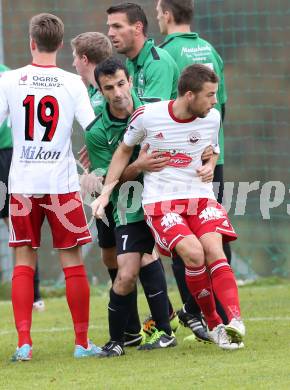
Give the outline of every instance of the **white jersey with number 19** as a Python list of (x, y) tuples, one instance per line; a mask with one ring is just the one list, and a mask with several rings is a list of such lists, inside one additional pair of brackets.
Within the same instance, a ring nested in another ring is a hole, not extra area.
[(86, 88), (79, 76), (63, 70), (54, 66), (40, 66), (33, 64), (8, 72), (0, 79), (0, 124), (9, 115), (11, 119), (13, 140), (13, 155), (9, 178), (9, 192), (23, 194), (61, 194), (80, 190), (75, 160), (72, 151), (71, 139), (73, 122), (75, 117), (84, 130), (95, 117)]

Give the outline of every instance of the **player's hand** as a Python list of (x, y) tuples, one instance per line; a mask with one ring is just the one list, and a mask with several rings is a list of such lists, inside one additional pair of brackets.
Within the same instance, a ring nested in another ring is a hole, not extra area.
[(91, 194), (95, 193), (99, 194), (102, 192), (103, 184), (103, 177), (101, 176), (97, 176), (94, 171), (90, 173), (84, 172), (80, 177), (80, 181), (81, 193), (83, 200), (87, 194)]
[(136, 166), (141, 170), (139, 171), (157, 172), (161, 171), (168, 163), (170, 161), (170, 157), (164, 157), (164, 153), (160, 151), (154, 151), (151, 153), (147, 153), (149, 148), (149, 144), (145, 144), (140, 151), (137, 159), (135, 162)]
[(84, 169), (88, 170), (90, 167), (90, 162), (87, 149), (86, 146), (83, 146), (78, 153), (79, 159), (80, 164), (82, 165)]
[(198, 170), (197, 168), (197, 174), (200, 178), (202, 182), (207, 183), (209, 183), (213, 181), (214, 173), (214, 169), (212, 165), (213, 164), (207, 163), (199, 168)]
[(203, 152), (201, 156), (201, 160), (204, 161), (209, 160), (213, 155), (213, 147), (210, 145), (206, 147)]
[(91, 203), (92, 211), (93, 216), (94, 216), (98, 219), (102, 219), (105, 215), (105, 207), (108, 205), (109, 201), (109, 196), (106, 194), (102, 194), (95, 200)]

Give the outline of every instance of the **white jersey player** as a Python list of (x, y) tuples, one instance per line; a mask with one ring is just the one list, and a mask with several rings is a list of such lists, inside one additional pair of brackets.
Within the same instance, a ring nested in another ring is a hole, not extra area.
[(72, 126), (75, 117), (84, 129), (95, 117), (90, 102), (87, 91), (80, 77), (74, 74), (65, 71), (55, 66), (43, 66), (36, 64), (32, 64), (8, 73), (0, 79), (0, 123), (9, 115), (11, 119), (14, 149), (9, 181), (9, 193), (48, 194), (58, 194), (71, 192), (79, 190), (79, 186), (76, 165), (74, 161), (71, 144)]
[[(175, 101), (154, 103), (140, 108), (133, 114), (123, 141), (114, 155), (106, 177), (105, 186), (100, 197), (92, 203), (93, 214), (100, 218), (109, 200), (110, 185), (119, 179), (130, 158), (135, 144), (148, 143), (151, 150), (163, 150), (170, 158), (168, 166), (158, 173), (145, 173), (143, 203), (146, 220), (160, 249), (169, 252), (176, 251), (185, 263), (185, 277), (188, 289), (200, 307), (206, 318), (209, 330), (209, 336), (220, 348), (233, 350), (243, 347), (242, 339), (245, 334), (245, 328), (240, 316), (240, 309), (237, 286), (231, 269), (224, 254), (222, 244), (222, 240), (234, 240), (237, 236), (222, 205), (215, 200), (211, 184), (202, 183), (197, 173), (202, 168), (201, 155), (204, 148), (209, 145), (214, 146), (215, 153), (219, 151), (217, 141), (219, 125), (219, 113), (213, 108), (217, 101), (216, 96), (218, 85), (218, 79), (215, 73), (205, 65), (195, 64), (188, 67), (182, 72), (178, 85), (178, 97)], [(215, 309), (212, 287), (223, 307), (230, 323), (225, 327)], [(206, 164), (213, 170), (215, 165), (211, 161)]]
[(32, 356), (32, 341), (30, 332), (32, 319), (33, 289), (33, 278), (37, 255), (36, 249), (40, 246), (42, 222), (47, 218), (52, 232), (54, 248), (58, 249), (61, 263), (65, 275), (67, 299), (74, 325), (75, 335), (75, 357), (95, 356), (101, 350), (88, 340), (89, 310), (89, 289), (87, 277), (81, 254), (80, 246), (92, 240), (88, 229), (81, 199), (78, 192), (79, 186), (75, 161), (72, 154), (71, 137), (74, 117), (84, 129), (95, 117), (87, 91), (80, 77), (67, 72), (56, 67), (56, 57), (58, 49), (62, 46), (64, 27), (62, 21), (54, 15), (44, 13), (32, 17), (30, 24), (30, 47), (33, 61), (31, 65), (12, 71), (0, 80), (0, 123), (7, 115), (11, 117), (13, 141), (13, 155), (9, 180), (10, 204), (10, 234), (9, 245), (15, 248), (15, 264), (12, 281), (12, 301), (16, 328), (18, 333), (18, 345), (12, 360), (30, 360)]
[(168, 164), (161, 172), (144, 172), (144, 180), (143, 203), (144, 204), (173, 199), (204, 198), (215, 199), (212, 187), (212, 183), (203, 183), (197, 173), (197, 169), (202, 165), (201, 155), (207, 146), (212, 146), (215, 153), (219, 154), (218, 135), (220, 124), (220, 113), (214, 108), (211, 109), (208, 115), (204, 118), (193, 117), (182, 121), (175, 117), (172, 108), (174, 101), (163, 101), (154, 104), (150, 104), (139, 108), (133, 115), (127, 130), (124, 136), (124, 143), (129, 146), (133, 146), (140, 143), (150, 145), (148, 152), (157, 151), (164, 152), (164, 156), (170, 157)]

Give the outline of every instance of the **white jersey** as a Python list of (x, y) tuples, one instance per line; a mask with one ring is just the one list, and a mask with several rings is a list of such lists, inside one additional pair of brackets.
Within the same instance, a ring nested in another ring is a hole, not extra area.
[(215, 153), (219, 153), (218, 138), (218, 134), (220, 126), (220, 116), (219, 111), (213, 108), (205, 118), (192, 118), (188, 120), (180, 120), (174, 116), (172, 108), (174, 101), (162, 101), (156, 103), (148, 104), (137, 109), (132, 116), (127, 130), (124, 136), (124, 143), (128, 146), (149, 143), (149, 148), (148, 153), (156, 150), (161, 151), (171, 159), (168, 164), (161, 172), (145, 172), (144, 179), (143, 204), (148, 204), (166, 200), (197, 198), (204, 198), (215, 199), (212, 183), (203, 183), (197, 174), (196, 170), (202, 166), (202, 162), (201, 157), (202, 153), (207, 146), (212, 145)]
[(71, 139), (74, 117), (84, 129), (95, 117), (86, 88), (80, 77), (76, 75), (53, 66), (40, 66), (32, 64), (3, 74), (0, 81), (0, 124), (9, 115), (11, 120), (13, 143), (13, 155), (9, 178), (9, 192), (25, 194), (59, 194), (79, 191), (79, 183), (76, 164), (72, 151)]

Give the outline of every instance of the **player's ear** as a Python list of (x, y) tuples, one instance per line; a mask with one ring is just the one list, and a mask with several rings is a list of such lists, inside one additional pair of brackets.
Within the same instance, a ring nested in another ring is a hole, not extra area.
[(36, 47), (36, 42), (35, 41), (31, 36), (30, 39), (30, 46), (31, 50), (35, 50), (37, 46)]
[(167, 24), (172, 23), (170, 22), (175, 22), (174, 19), (172, 12), (171, 12), (167, 10), (165, 10), (163, 16), (164, 14), (164, 18)]
[(136, 35), (144, 34), (143, 33), (143, 23), (141, 21), (137, 21), (135, 24), (135, 29)]
[(82, 59), (83, 62), (86, 66), (89, 62), (89, 61), (86, 55), (82, 55), (81, 59)]
[(191, 91), (187, 91), (185, 95), (186, 95), (187, 99), (190, 101), (194, 101), (195, 99), (195, 94)]
[(128, 78), (130, 88), (133, 88), (133, 80), (131, 76), (129, 76), (129, 80)]

